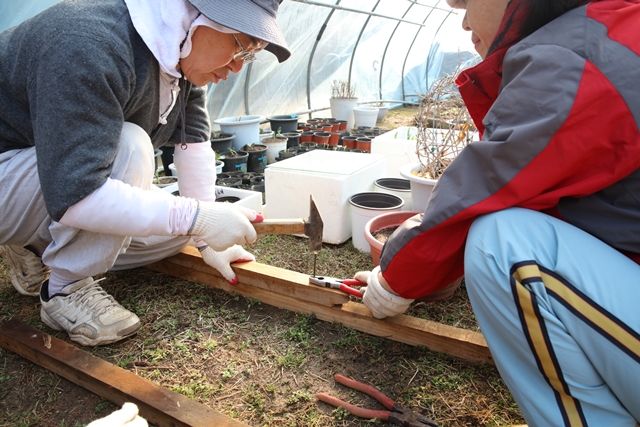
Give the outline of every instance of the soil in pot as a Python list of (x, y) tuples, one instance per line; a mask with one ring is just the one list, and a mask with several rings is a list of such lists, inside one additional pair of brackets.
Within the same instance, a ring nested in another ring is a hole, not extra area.
[(267, 165), (267, 146), (260, 144), (252, 144), (243, 146), (243, 150), (248, 153), (247, 164), (247, 171), (250, 172), (262, 173)]
[(216, 198), (215, 202), (220, 202), (225, 203), (223, 202), (230, 203), (234, 203), (240, 200), (240, 198), (236, 196), (224, 196)]
[(158, 185), (159, 186), (164, 186), (175, 183), (178, 181), (178, 177), (168, 176), (164, 176), (160, 177), (156, 178), (158, 179), (154, 179), (154, 184)]
[(243, 173), (247, 172), (247, 165), (248, 153), (244, 151), (240, 150), (235, 150), (231, 149), (221, 153), (221, 159), (224, 161), (223, 172), (239, 172)]

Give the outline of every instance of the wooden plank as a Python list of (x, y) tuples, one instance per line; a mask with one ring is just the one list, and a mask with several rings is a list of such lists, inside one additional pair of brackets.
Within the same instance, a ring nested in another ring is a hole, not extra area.
[[(220, 287), (228, 291), (240, 289), (249, 284), (250, 289), (243, 289), (243, 292), (250, 292), (251, 289), (260, 288), (280, 294), (290, 295), (298, 299), (328, 306), (340, 305), (349, 301), (349, 296), (342, 292), (334, 289), (329, 289), (309, 284), (309, 275), (254, 262), (233, 264), (233, 267), (241, 282), (232, 288), (218, 271), (204, 263), (199, 252), (193, 247), (186, 247), (182, 252), (170, 258), (171, 268), (176, 268), (172, 265), (178, 265), (194, 271), (205, 273), (210, 276), (214, 276), (222, 279), (224, 283), (211, 283), (216, 287)], [(146, 266), (151, 269), (171, 274), (164, 265), (165, 260)]]
[[(306, 294), (305, 290), (311, 287), (318, 293), (342, 293), (331, 289), (316, 287), (305, 282), (301, 283), (289, 279), (300, 274), (254, 262), (233, 265), (241, 283), (233, 287), (214, 270), (204, 264), (198, 252), (190, 250), (147, 267), (177, 277), (204, 284), (255, 299), (276, 307), (307, 314), (313, 314), (319, 319), (332, 322), (337, 322), (363, 332), (412, 345), (422, 345), (432, 350), (473, 362), (494, 363), (485, 340), (481, 333), (467, 330), (405, 315), (400, 315), (381, 320), (373, 317), (369, 309), (359, 302), (347, 301), (340, 305), (319, 304), (310, 299), (311, 294)], [(249, 283), (257, 283), (262, 286), (256, 287)], [(308, 298), (298, 298), (302, 294)], [(301, 275), (307, 280), (309, 276)]]
[(9, 320), (0, 327), (0, 345), (35, 363), (120, 406), (126, 402), (132, 402), (139, 406), (140, 415), (152, 423), (162, 427), (166, 426), (197, 427), (203, 426), (240, 427), (247, 425), (226, 416), (180, 394), (176, 393), (105, 361), (67, 343), (16, 320)]

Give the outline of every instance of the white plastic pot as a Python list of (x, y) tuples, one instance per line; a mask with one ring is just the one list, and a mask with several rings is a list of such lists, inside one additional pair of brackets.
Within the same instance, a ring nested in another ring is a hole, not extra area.
[(279, 157), (279, 152), (286, 149), (288, 138), (270, 138), (276, 141), (269, 141), (269, 137), (261, 141), (261, 144), (267, 146), (266, 154), (267, 158), (267, 165), (270, 164), (275, 163), (277, 158)]
[(411, 184), (409, 180), (400, 178), (395, 178), (379, 178), (374, 183), (374, 190), (391, 194), (398, 196), (404, 200), (404, 204), (402, 208), (403, 211), (408, 211), (412, 210)]
[(421, 163), (414, 163), (412, 164), (406, 164), (405, 166), (401, 167), (399, 172), (402, 177), (410, 181), (411, 185), (412, 209), (416, 211), (425, 211), (427, 205), (433, 189), (437, 183), (437, 180), (422, 178), (412, 174), (411, 171), (417, 171), (421, 168)]
[(365, 192), (355, 194), (348, 198), (351, 206), (352, 234), (352, 242), (354, 247), (363, 252), (370, 253), (371, 249), (369, 244), (365, 237), (365, 226), (370, 219), (387, 212), (400, 211), (404, 203), (403, 199), (393, 194), (378, 192)]
[(236, 137), (232, 140), (233, 148), (236, 150), (240, 150), (244, 145), (259, 144), (260, 127), (260, 123), (265, 119), (261, 116), (255, 115), (250, 115), (248, 116), (237, 116), (222, 118), (213, 121), (214, 123), (220, 126), (221, 131), (224, 133), (235, 133)]
[(375, 127), (378, 115), (378, 107), (355, 107), (353, 110), (356, 128), (360, 127), (364, 127), (371, 128)]
[(221, 174), (224, 166), (224, 162), (220, 160), (217, 160), (216, 163), (216, 174)]
[(354, 126), (355, 121), (354, 118), (353, 110), (357, 105), (358, 98), (330, 98), (331, 116), (337, 120), (347, 120), (347, 125), (346, 130), (351, 130)]

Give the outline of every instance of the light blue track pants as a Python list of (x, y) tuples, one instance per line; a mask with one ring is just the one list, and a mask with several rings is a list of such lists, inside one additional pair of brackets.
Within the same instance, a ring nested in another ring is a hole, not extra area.
[(601, 241), (573, 226), (539, 212), (517, 208), (510, 209), (480, 217), (471, 226), (465, 252), (465, 278), (470, 299), (477, 319), (500, 372), (530, 427), (576, 426), (634, 427), (640, 418), (640, 266)]

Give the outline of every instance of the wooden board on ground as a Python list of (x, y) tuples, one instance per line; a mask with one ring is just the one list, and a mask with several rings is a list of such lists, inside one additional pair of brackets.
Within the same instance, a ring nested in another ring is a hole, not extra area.
[(232, 286), (214, 269), (205, 264), (197, 250), (189, 246), (179, 254), (148, 266), (150, 269), (184, 279), (206, 284), (219, 289), (240, 294), (280, 308), (307, 314), (314, 314), (318, 319), (339, 323), (357, 330), (412, 345), (422, 345), (432, 350), (473, 362), (494, 363), (482, 333), (467, 330), (405, 315), (400, 315), (382, 320), (374, 318), (368, 308), (359, 302), (351, 301), (347, 295), (337, 290), (319, 287), (308, 283), (309, 276), (291, 271), (254, 262), (233, 264), (233, 268), (239, 279), (239, 285)]
[(168, 426), (197, 427), (213, 426), (222, 427), (242, 427), (247, 425), (211, 409), (180, 394), (176, 393), (94, 356), (86, 352), (16, 320), (11, 320), (0, 326), (0, 346), (12, 351), (29, 360), (120, 406), (126, 402), (133, 402), (138, 406), (141, 416), (160, 427)]

